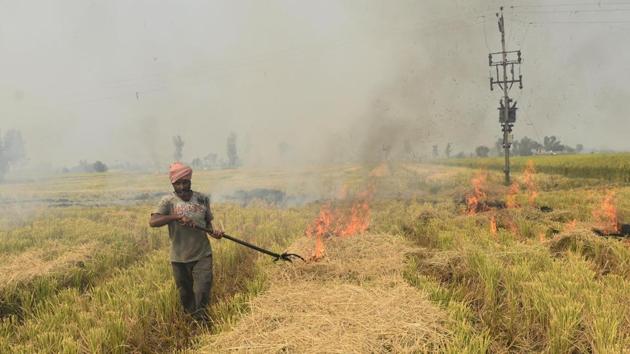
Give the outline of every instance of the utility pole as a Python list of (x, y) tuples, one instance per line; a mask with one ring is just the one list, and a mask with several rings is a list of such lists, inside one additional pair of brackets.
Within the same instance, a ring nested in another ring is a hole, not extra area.
[[(512, 87), (514, 83), (518, 83), (521, 90), (522, 88), (522, 76), (520, 73), (520, 65), (522, 61), (520, 50), (516, 51), (506, 51), (505, 36), (505, 26), (503, 14), (503, 7), (499, 7), (501, 12), (496, 14), (498, 21), (498, 25), (501, 37), (502, 52), (489, 53), (489, 66), (496, 68), (496, 79), (490, 76), (490, 88), (492, 92), (495, 84), (503, 90), (503, 98), (500, 102), (499, 109), (499, 121), (502, 127), (503, 137), (503, 146), (505, 153), (505, 164), (504, 168), (505, 178), (505, 184), (510, 186), (510, 154), (509, 150), (512, 143), (511, 132), (516, 119), (516, 100), (512, 105), (512, 99), (509, 98), (509, 91)], [(515, 65), (518, 66), (519, 71), (518, 80), (516, 78), (514, 69)], [(508, 78), (508, 67), (511, 75)], [(501, 73), (499, 67), (503, 67)], [(501, 59), (495, 60), (496, 56)]]

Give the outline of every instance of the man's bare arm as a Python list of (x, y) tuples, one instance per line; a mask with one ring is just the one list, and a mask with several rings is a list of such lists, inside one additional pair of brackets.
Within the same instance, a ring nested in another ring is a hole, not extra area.
[(149, 225), (152, 227), (160, 227), (165, 225), (173, 221), (180, 221), (182, 217), (183, 216), (175, 215), (174, 215), (151, 214), (151, 219), (150, 217)]

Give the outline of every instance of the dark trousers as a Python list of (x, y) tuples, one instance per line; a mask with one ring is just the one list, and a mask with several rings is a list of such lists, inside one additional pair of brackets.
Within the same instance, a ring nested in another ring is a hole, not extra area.
[(207, 313), (206, 308), (209, 303), (209, 299), (212, 285), (212, 254), (197, 261), (185, 263), (175, 262), (171, 262), (176, 285), (180, 296), (181, 303), (185, 311), (197, 319), (207, 319)]

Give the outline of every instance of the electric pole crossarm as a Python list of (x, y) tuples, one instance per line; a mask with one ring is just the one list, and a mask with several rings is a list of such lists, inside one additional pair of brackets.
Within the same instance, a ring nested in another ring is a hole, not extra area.
[(521, 64), (521, 62), (513, 60), (509, 60), (505, 62), (493, 62), (489, 65), (491, 66), (495, 66), (496, 67), (506, 65), (515, 65)]
[(503, 53), (508, 54), (514, 53), (519, 54), (522, 52), (520, 50), (516, 50), (514, 51), (497, 52), (493, 52), (489, 54), (492, 55), (503, 55)]
[(493, 80), (493, 83), (497, 84), (504, 83), (516, 83), (521, 82), (521, 79), (517, 79), (519, 80), (504, 80), (496, 81), (498, 80)]

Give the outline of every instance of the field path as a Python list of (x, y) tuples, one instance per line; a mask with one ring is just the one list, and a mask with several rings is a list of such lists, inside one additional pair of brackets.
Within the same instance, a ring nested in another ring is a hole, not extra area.
[[(403, 278), (405, 253), (414, 252), (414, 247), (401, 237), (386, 235), (363, 235), (354, 237), (330, 239), (326, 244), (326, 256), (322, 259), (305, 263), (297, 262), (293, 265), (281, 264), (271, 267), (269, 289), (251, 302), (251, 310), (231, 330), (203, 339), (201, 352), (308, 353), (422, 352), (435, 350), (443, 345), (448, 336), (445, 326), (447, 315), (428, 300), (425, 293), (407, 284)], [(309, 256), (312, 245), (305, 237), (291, 247), (291, 251)]]

